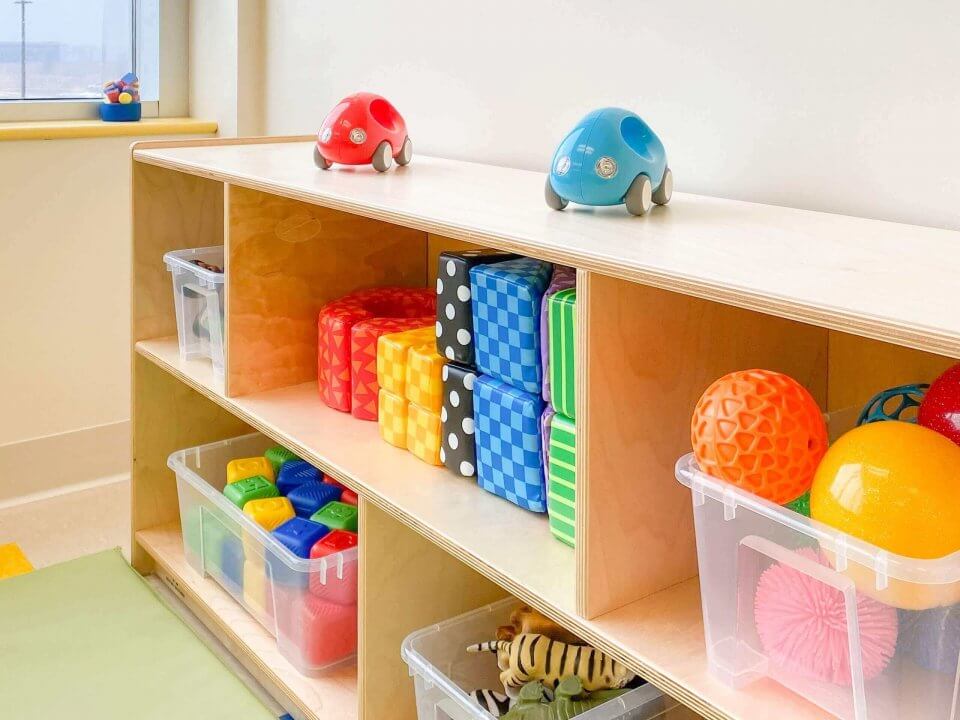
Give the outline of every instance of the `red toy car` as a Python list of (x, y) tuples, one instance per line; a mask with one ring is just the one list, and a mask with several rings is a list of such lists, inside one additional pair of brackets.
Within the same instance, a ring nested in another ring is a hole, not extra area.
[(329, 169), (334, 162), (349, 165), (360, 165), (370, 162), (377, 171), (383, 172), (389, 169), (394, 159), (401, 166), (408, 164), (412, 158), (412, 147), (403, 118), (393, 105), (382, 97), (371, 93), (361, 92), (344, 98), (326, 117), (320, 130), (314, 152), (314, 162), (320, 169)]

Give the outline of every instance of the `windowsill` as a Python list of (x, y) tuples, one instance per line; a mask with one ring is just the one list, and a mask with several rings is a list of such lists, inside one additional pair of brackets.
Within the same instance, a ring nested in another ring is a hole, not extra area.
[(134, 122), (105, 122), (98, 120), (79, 120), (0, 123), (0, 141), (11, 140), (45, 140), (108, 137), (135, 137), (166, 135), (204, 135), (217, 134), (218, 123), (190, 118), (150, 118)]

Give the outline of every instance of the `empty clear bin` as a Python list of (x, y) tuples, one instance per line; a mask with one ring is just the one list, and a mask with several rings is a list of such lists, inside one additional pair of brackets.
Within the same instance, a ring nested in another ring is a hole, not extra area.
[(357, 579), (358, 557), (356, 548), (312, 560), (299, 558), (222, 495), (226, 480), (226, 465), (232, 459), (259, 456), (275, 443), (263, 435), (252, 434), (176, 452), (169, 457), (168, 465), (176, 474), (184, 550), (188, 562), (198, 573), (212, 577), (223, 587), (276, 638), (280, 651), (301, 673), (312, 675), (355, 655), (357, 638)]
[(957, 717), (958, 658), (960, 649), (960, 552), (938, 559), (922, 560), (896, 555), (700, 472), (692, 454), (679, 460), (675, 475), (692, 493), (707, 656), (712, 675), (738, 689), (760, 678), (771, 678), (844, 720), (947, 719)]
[[(511, 612), (520, 604), (513, 597), (412, 633), (403, 641), (401, 654), (415, 680), (415, 691), (419, 720), (490, 720), (494, 717), (480, 706), (469, 694), (475, 689), (488, 689), (503, 692), (496, 660), (491, 654), (471, 654), (464, 651), (468, 645), (493, 639), (498, 626), (508, 624)], [(578, 720), (689, 720), (697, 716), (651, 686), (644, 685), (578, 716)]]
[(224, 375), (224, 286), (225, 274), (200, 266), (197, 261), (223, 270), (224, 264), (224, 250), (222, 246), (168, 252), (164, 256), (164, 261), (172, 276), (180, 355), (183, 360), (207, 358), (211, 360), (216, 379), (222, 382)]

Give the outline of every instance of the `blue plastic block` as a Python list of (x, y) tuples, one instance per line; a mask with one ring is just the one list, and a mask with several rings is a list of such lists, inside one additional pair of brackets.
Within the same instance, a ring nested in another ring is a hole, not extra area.
[(310, 481), (321, 482), (323, 478), (323, 473), (304, 460), (289, 460), (282, 465), (277, 476), (276, 485), (281, 495), (288, 496), (293, 489)]
[(476, 365), (484, 373), (531, 393), (542, 393), (542, 370), (540, 362), (540, 316), (542, 296), (550, 280), (552, 264), (528, 258), (518, 258), (513, 260), (487, 265), (476, 266), (470, 270)]
[(298, 516), (308, 518), (329, 502), (339, 500), (343, 489), (334, 485), (313, 480), (303, 483), (292, 489), (287, 495)]
[(308, 558), (312, 546), (329, 532), (329, 527), (303, 518), (297, 517), (291, 519), (277, 527), (273, 532), (274, 536), (297, 556), (303, 558)]
[(230, 533), (226, 533), (223, 538), (220, 554), (220, 569), (223, 575), (220, 579), (226, 586), (227, 590), (238, 596), (242, 594), (243, 578), (244, 552), (242, 542), (235, 536)]
[(546, 512), (547, 508), (541, 437), (539, 422), (544, 404), (540, 395), (518, 389), (490, 376), (480, 376), (474, 384), (474, 398), (478, 480), (481, 487), (526, 509), (537, 512)]

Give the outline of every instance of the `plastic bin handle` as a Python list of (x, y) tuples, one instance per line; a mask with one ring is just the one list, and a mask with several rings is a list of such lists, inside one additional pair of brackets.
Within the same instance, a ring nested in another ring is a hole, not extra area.
[(862, 660), (860, 652), (860, 636), (857, 606), (856, 586), (852, 580), (833, 569), (816, 562), (765, 538), (749, 534), (740, 540), (740, 556), (745, 548), (767, 557), (781, 564), (792, 568), (817, 581), (835, 589), (843, 594), (848, 637), (848, 649), (855, 718), (867, 718)]

